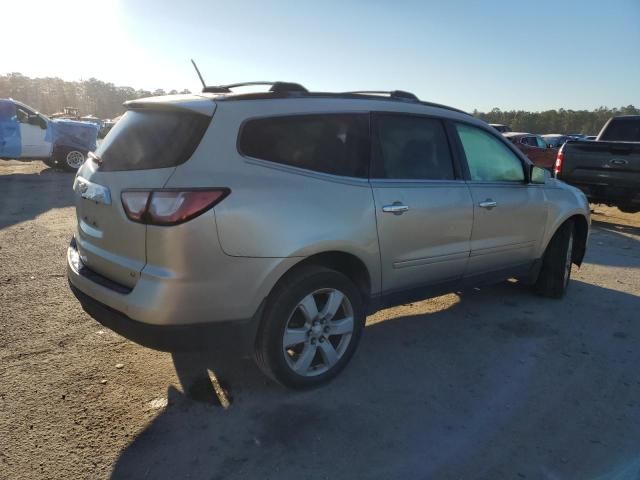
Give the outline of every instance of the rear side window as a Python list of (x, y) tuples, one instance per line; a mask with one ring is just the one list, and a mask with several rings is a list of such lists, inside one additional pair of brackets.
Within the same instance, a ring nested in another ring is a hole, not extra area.
[(456, 128), (464, 150), (465, 155), (470, 172), (471, 180), (476, 181), (494, 181), (523, 182), (525, 177), (522, 164), (518, 157), (505, 145), (492, 135), (478, 128), (462, 124), (456, 124)]
[(417, 116), (396, 114), (375, 114), (374, 119), (374, 130), (376, 134), (376, 140), (374, 144), (372, 178), (398, 179), (441, 180), (455, 179), (451, 153), (443, 123), (437, 119)]
[(247, 156), (272, 162), (330, 174), (353, 177), (368, 177), (369, 143), (369, 120), (367, 114), (316, 114), (312, 115), (281, 116), (248, 120), (241, 129), (238, 145), (240, 153)]
[(175, 112), (149, 111), (127, 111), (111, 130), (95, 152), (102, 159), (101, 170), (106, 171), (138, 170), (173, 167), (183, 163), (189, 159), (200, 142), (210, 122), (210, 117), (198, 114)]
[(605, 141), (617, 141), (640, 142), (640, 117), (638, 118), (630, 118), (626, 119), (622, 118), (613, 119), (607, 127), (600, 140)]

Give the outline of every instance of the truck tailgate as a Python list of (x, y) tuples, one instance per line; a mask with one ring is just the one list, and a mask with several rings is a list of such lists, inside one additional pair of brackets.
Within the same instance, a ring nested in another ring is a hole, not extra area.
[(591, 142), (570, 142), (566, 143), (563, 150), (564, 158), (560, 178), (571, 183), (581, 183), (595, 185), (603, 185), (637, 189), (640, 185), (640, 143), (589, 141)]

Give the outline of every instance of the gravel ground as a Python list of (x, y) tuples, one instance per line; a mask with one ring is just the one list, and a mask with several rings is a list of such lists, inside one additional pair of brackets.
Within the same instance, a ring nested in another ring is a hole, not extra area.
[(265, 380), (252, 362), (219, 353), (174, 355), (145, 349), (110, 332), (85, 314), (68, 290), (65, 275), (65, 253), (74, 221), (71, 193), (72, 175), (48, 169), (39, 163), (0, 162), (0, 478), (201, 478), (212, 479), (283, 478), (638, 479), (640, 474), (640, 349), (640, 215), (621, 214), (617, 209), (597, 206), (586, 262), (574, 275), (568, 296), (562, 301), (541, 299), (516, 282), (385, 310), (369, 318), (360, 349), (345, 372), (324, 388), (304, 393), (287, 391)]

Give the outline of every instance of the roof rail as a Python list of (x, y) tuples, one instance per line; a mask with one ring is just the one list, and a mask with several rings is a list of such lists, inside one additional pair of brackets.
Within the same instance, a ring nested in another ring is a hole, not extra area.
[(246, 82), (215, 86), (205, 86), (202, 91), (204, 93), (231, 93), (233, 88), (249, 86), (270, 86), (269, 92), (276, 93), (305, 92), (309, 92), (306, 88), (297, 83), (277, 81), (273, 82), (263, 81), (255, 81), (253, 82)]
[(386, 95), (391, 98), (398, 99), (410, 100), (415, 101), (419, 101), (418, 97), (413, 93), (401, 90), (385, 91), (380, 91), (372, 90), (370, 91), (356, 91), (342, 92), (345, 94), (352, 94), (375, 95)]

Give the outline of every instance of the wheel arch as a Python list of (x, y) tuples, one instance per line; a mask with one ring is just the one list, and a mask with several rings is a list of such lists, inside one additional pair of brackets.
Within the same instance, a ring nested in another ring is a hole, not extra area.
[(325, 267), (339, 272), (348, 277), (356, 286), (360, 292), (364, 303), (368, 304), (370, 300), (372, 289), (372, 280), (371, 273), (362, 259), (352, 253), (336, 250), (332, 250), (313, 254), (302, 259), (283, 273), (273, 287), (272, 291), (276, 288), (279, 283), (294, 271), (312, 265)]
[(557, 233), (559, 229), (569, 221), (572, 221), (574, 225), (574, 244), (572, 258), (573, 263), (579, 266), (581, 265), (585, 255), (589, 229), (589, 222), (583, 214), (579, 213), (575, 213), (563, 219), (556, 224), (552, 230), (552, 234), (547, 237), (543, 252), (545, 253), (551, 240)]

